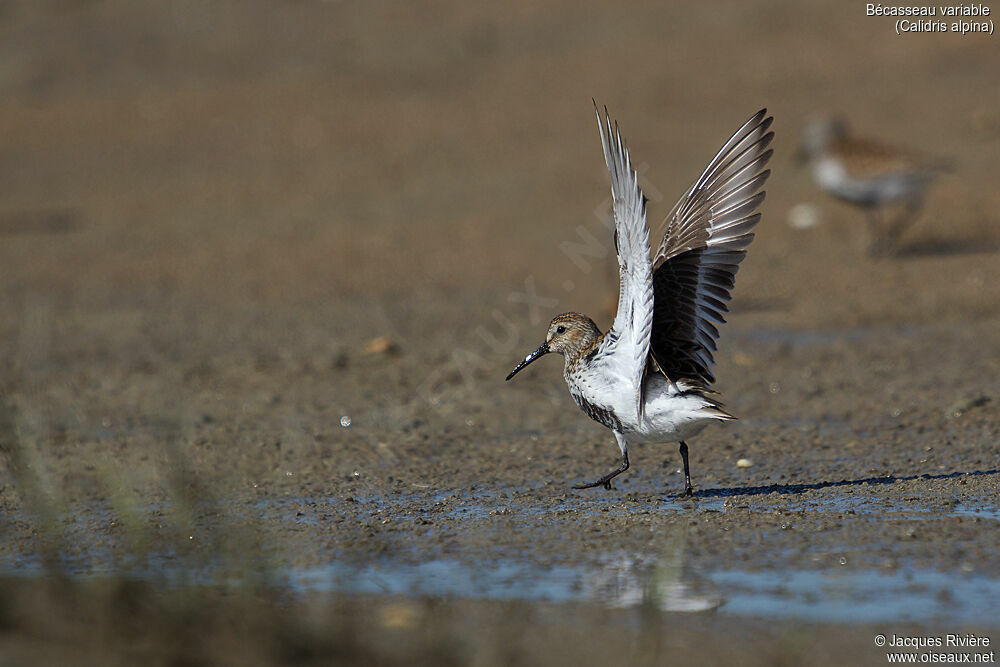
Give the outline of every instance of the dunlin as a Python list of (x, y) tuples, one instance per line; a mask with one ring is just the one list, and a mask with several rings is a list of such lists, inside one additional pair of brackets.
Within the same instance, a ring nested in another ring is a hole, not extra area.
[(733, 419), (710, 389), (719, 324), (723, 323), (738, 266), (753, 238), (752, 230), (761, 218), (758, 209), (765, 195), (761, 188), (771, 171), (763, 169), (772, 155), (773, 132), (768, 131), (773, 119), (762, 109), (743, 124), (724, 145), (665, 217), (662, 240), (651, 260), (645, 202), (623, 137), (605, 109), (603, 121), (595, 103), (606, 164), (610, 172), (620, 284), (618, 308), (611, 329), (604, 334), (588, 316), (572, 312), (556, 316), (550, 323), (544, 342), (509, 373), (507, 380), (545, 354), (556, 351), (564, 356), (564, 376), (573, 400), (590, 417), (613, 431), (621, 453), (621, 466), (593, 482), (579, 485), (578, 489), (601, 486), (611, 489), (611, 480), (629, 468), (629, 443), (679, 442), (685, 477), (685, 495), (692, 495), (687, 441), (710, 423)]
[[(819, 188), (836, 198), (864, 209), (869, 220), (869, 252), (874, 255), (891, 253), (897, 250), (900, 236), (918, 218), (928, 186), (946, 167), (943, 163), (908, 150), (851, 135), (845, 122), (839, 119), (815, 118), (803, 125), (801, 146), (802, 156), (809, 162), (814, 180)], [(900, 209), (893, 213), (888, 209), (898, 205)]]

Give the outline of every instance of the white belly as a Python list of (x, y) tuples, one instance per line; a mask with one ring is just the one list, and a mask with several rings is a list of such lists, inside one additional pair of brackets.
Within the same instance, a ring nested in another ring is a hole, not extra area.
[(630, 442), (647, 443), (670, 442), (682, 440), (695, 436), (711, 422), (727, 419), (724, 415), (700, 394), (683, 392), (684, 386), (679, 388), (668, 382), (660, 375), (648, 376), (645, 391), (645, 404), (640, 418), (637, 412), (630, 383), (624, 378), (603, 374), (598, 385), (594, 383), (597, 378), (568, 378), (571, 394), (583, 410), (592, 418), (608, 427), (620, 431)]
[(893, 172), (867, 178), (855, 178), (850, 175), (839, 161), (831, 158), (825, 158), (816, 162), (813, 169), (814, 179), (820, 186), (834, 196), (859, 205), (868, 206), (876, 206), (910, 199), (917, 195), (923, 184), (922, 180), (917, 174), (906, 172)]
[(720, 420), (719, 413), (710, 402), (697, 393), (678, 393), (674, 387), (664, 380), (647, 386), (643, 419), (632, 432), (625, 434), (629, 440), (637, 442), (664, 442), (684, 440), (693, 437), (702, 431), (709, 423)]

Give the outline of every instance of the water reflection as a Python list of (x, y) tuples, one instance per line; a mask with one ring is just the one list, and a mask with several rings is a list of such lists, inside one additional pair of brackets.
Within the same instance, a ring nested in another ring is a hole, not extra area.
[(584, 597), (614, 607), (628, 607), (648, 605), (664, 611), (687, 612), (699, 612), (717, 609), (722, 603), (722, 598), (712, 584), (703, 578), (678, 566), (678, 561), (670, 557), (658, 559), (651, 567), (631, 556), (623, 556), (609, 562), (587, 578), (582, 590)]
[(622, 555), (595, 567), (540, 566), (529, 562), (500, 561), (485, 565), (472, 565), (455, 560), (438, 560), (415, 564), (387, 563), (357, 567), (338, 564), (292, 573), (290, 579), (295, 590), (458, 598), (516, 599), (557, 602), (588, 601), (616, 608), (651, 607), (670, 612), (704, 612), (717, 609), (729, 615), (840, 622), (943, 621), (1000, 627), (1000, 618), (995, 617), (995, 600), (1000, 599), (1000, 581), (971, 573), (923, 571), (886, 572), (878, 571), (780, 571), (751, 572), (736, 570), (700, 574), (689, 571), (673, 553), (653, 559)]
[(461, 598), (518, 599), (558, 602), (591, 601), (618, 608), (651, 605), (665, 611), (692, 612), (705, 611), (718, 608), (723, 599), (706, 579), (685, 572), (674, 557), (654, 560), (621, 556), (609, 559), (605, 564), (590, 568), (555, 565), (540, 567), (536, 563), (504, 560), (483, 564), (471, 564), (457, 560), (445, 559), (416, 563), (384, 563), (353, 567), (340, 563), (290, 573), (292, 589), (301, 592), (309, 591)]

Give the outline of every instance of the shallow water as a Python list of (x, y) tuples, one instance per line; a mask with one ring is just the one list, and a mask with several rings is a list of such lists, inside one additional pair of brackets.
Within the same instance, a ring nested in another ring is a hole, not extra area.
[[(275, 553), (264, 578), (294, 595), (325, 593), (443, 598), (458, 600), (519, 600), (531, 602), (591, 603), (611, 608), (652, 607), (669, 612), (715, 612), (731, 616), (856, 623), (902, 621), (964, 623), (1000, 627), (993, 611), (1000, 596), (1000, 579), (977, 572), (966, 562), (949, 571), (907, 567), (876, 569), (848, 567), (848, 559), (817, 561), (817, 569), (756, 569), (760, 567), (712, 569), (690, 562), (683, 540), (666, 542), (659, 553), (606, 552), (589, 559), (550, 559), (531, 554), (481, 559), (463, 559), (439, 555), (421, 560), (419, 554), (374, 557), (368, 562), (341, 558), (336, 550), (319, 553), (320, 565), (297, 565), (289, 554)], [(569, 511), (576, 518), (626, 516), (638, 508), (604, 496), (572, 498), (557, 506), (509, 498), (486, 488), (468, 493), (442, 492), (387, 498), (363, 495), (317, 500), (290, 497), (260, 501), (253, 506), (259, 515), (310, 531), (320, 528), (328, 516), (347, 508), (357, 522), (404, 511), (401, 505), (421, 498), (429, 516), (446, 517), (472, 530), (498, 517), (506, 519), (504, 499), (517, 506), (517, 514), (530, 515), (548, 532)], [(956, 503), (943, 511), (919, 496), (882, 498), (878, 502), (835, 493), (822, 497), (794, 495), (778, 509), (762, 501), (714, 497), (694, 501), (671, 498), (647, 499), (644, 506), (661, 515), (689, 516), (692, 522), (743, 510), (763, 515), (777, 513), (790, 526), (807, 516), (848, 514), (860, 521), (889, 517), (917, 521), (931, 517), (970, 517), (990, 521), (1000, 520), (1000, 510)], [(248, 574), (215, 557), (188, 558), (177, 553), (146, 553), (139, 558), (107, 545), (65, 557), (64, 571), (76, 577), (103, 577), (117, 574), (177, 586), (216, 584), (240, 584)], [(114, 521), (105, 508), (92, 508), (63, 523), (78, 542), (86, 542), (89, 529)], [(25, 554), (0, 566), (0, 573), (32, 577), (46, 574), (40, 560)]]
[[(995, 605), (1000, 596), (1000, 580), (968, 572), (848, 570), (746, 571), (737, 569), (703, 572), (680, 566), (678, 558), (652, 559), (621, 555), (596, 568), (576, 565), (543, 565), (527, 560), (502, 560), (474, 565), (455, 559), (440, 559), (417, 563), (384, 560), (364, 566), (335, 561), (319, 567), (275, 569), (269, 579), (296, 595), (312, 593), (443, 598), (451, 600), (513, 600), (560, 603), (581, 602), (616, 608), (650, 606), (669, 612), (714, 612), (733, 616), (844, 623), (931, 622), (1000, 627)], [(211, 566), (192, 568), (170, 558), (151, 556), (143, 567), (132, 568), (127, 576), (179, 585), (209, 585), (237, 582), (229, 571)], [(3, 575), (40, 576), (45, 573), (38, 563), (18, 562), (1, 569)], [(96, 566), (76, 574), (88, 579), (122, 574), (120, 569)]]
[(665, 611), (696, 612), (719, 609), (720, 613), (748, 616), (844, 622), (915, 621), (942, 621), (1000, 626), (1000, 619), (994, 615), (996, 599), (1000, 599), (1000, 580), (964, 572), (906, 571), (744, 571), (737, 569), (702, 573), (680, 566), (680, 558), (650, 559), (619, 555), (598, 568), (563, 566), (540, 567), (528, 561), (503, 560), (483, 565), (472, 565), (456, 560), (436, 560), (417, 564), (385, 562), (356, 567), (340, 563), (287, 573), (291, 587), (298, 591), (334, 591), (355, 594), (379, 594), (441, 597), (539, 600), (555, 602), (590, 601), (615, 608), (651, 604)]
[(976, 517), (1000, 521), (1000, 508), (989, 508), (975, 507), (958, 504), (951, 513), (955, 516), (961, 516)]

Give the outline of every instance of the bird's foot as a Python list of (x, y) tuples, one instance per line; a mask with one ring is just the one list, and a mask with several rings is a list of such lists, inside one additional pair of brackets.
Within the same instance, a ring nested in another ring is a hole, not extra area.
[(605, 475), (596, 481), (573, 486), (574, 489), (584, 489), (602, 486), (608, 490), (613, 490), (612, 481), (615, 477), (624, 472), (629, 468), (629, 462), (627, 453), (623, 446), (622, 457), (622, 462), (619, 468)]
[(613, 490), (614, 488), (612, 482), (613, 478), (622, 472), (622, 470), (616, 470), (593, 482), (574, 485), (571, 487), (578, 490), (601, 486), (608, 490)]

